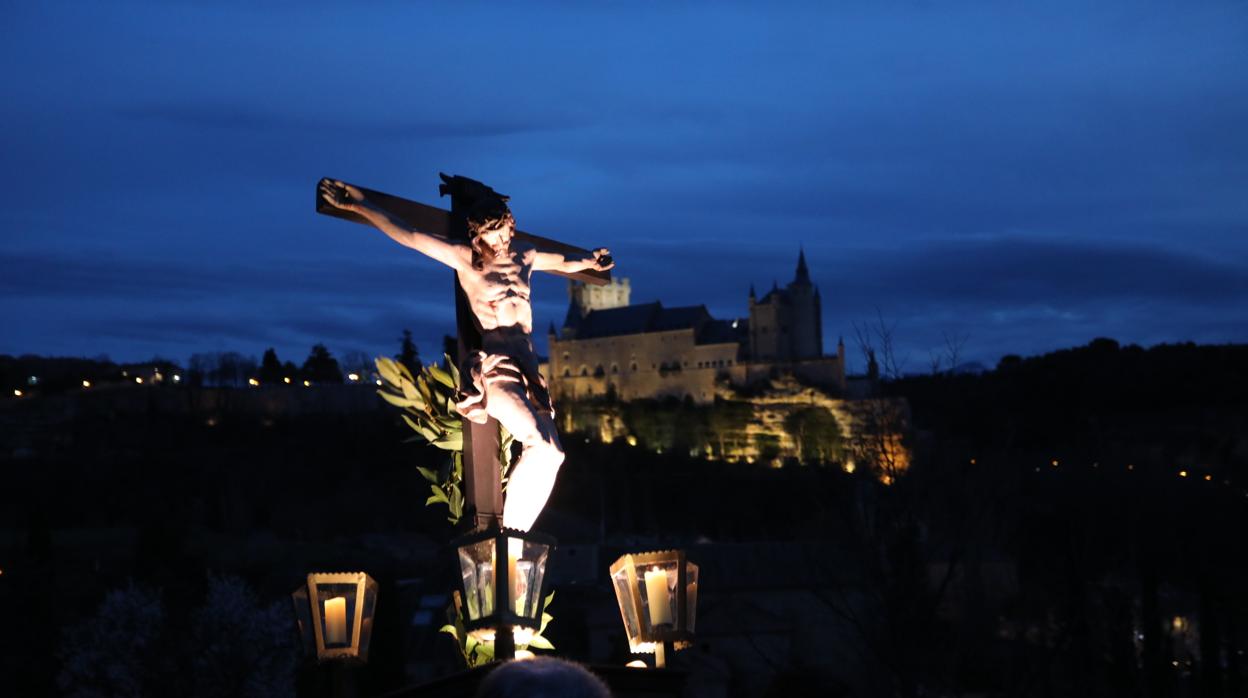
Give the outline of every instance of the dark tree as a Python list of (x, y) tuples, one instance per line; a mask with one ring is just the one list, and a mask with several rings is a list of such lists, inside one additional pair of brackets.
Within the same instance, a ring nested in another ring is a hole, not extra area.
[(343, 383), (343, 376), (337, 361), (323, 344), (315, 344), (312, 349), (301, 370), (302, 378), (317, 383)]
[(412, 338), (410, 330), (404, 329), (402, 334), (401, 341), (400, 352), (395, 358), (406, 367), (414, 374), (419, 372), (422, 364), (419, 356), (418, 349)]
[(278, 384), (282, 383), (283, 376), (291, 374), (284, 373), (282, 365), (277, 356), (274, 348), (269, 348), (264, 353), (259, 370), (259, 379), (261, 383), (265, 385)]

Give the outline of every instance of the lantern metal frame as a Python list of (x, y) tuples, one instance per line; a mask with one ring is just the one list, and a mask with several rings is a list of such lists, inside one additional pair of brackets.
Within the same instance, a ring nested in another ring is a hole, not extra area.
[[(495, 643), (495, 657), (501, 659), (513, 659), (516, 644), (527, 644), (526, 638), (539, 633), (545, 605), (545, 591), (548, 586), (546, 571), (557, 542), (553, 537), (539, 533), (505, 528), (493, 525), (481, 530), (467, 534), (452, 541), (457, 556), (459, 576), (456, 594), (456, 606), (460, 613), (465, 632), (482, 641)], [(509, 553), (509, 540), (521, 540), (522, 551), (525, 544), (543, 546), (537, 588), (527, 589), (527, 598), (536, 600), (525, 604), (525, 608), (535, 608), (533, 615), (517, 613), (511, 598), (511, 588), (514, 583), (508, 564), (498, 564), (499, 560), (507, 561)], [(465, 606), (477, 591), (469, 587), (469, 576), (464, 568), (465, 561), (473, 559), (466, 551), (486, 541), (492, 541), (490, 562), (493, 576), (489, 614), (478, 605), (478, 617), (473, 619)]]
[[(314, 650), (318, 662), (335, 661), (350, 663), (363, 663), (367, 661), (376, 604), (378, 585), (366, 572), (345, 572), (341, 573), (308, 573), (305, 584), (291, 593), (299, 628), (306, 650)], [(324, 620), (319, 599), (318, 587), (330, 585), (354, 585), (353, 615), (348, 624), (350, 642), (342, 647), (326, 647), (324, 635)], [(304, 625), (311, 625), (311, 633)]]
[[(697, 584), (700, 576), (697, 565), (689, 561), (683, 549), (624, 554), (610, 566), (611, 583), (616, 595), (631, 652), (637, 654), (655, 654), (657, 667), (665, 667), (667, 656), (674, 650), (687, 649), (692, 643), (696, 618)], [(675, 566), (676, 580), (673, 590), (676, 604), (673, 622), (655, 625), (650, 622), (649, 596), (643, 601), (641, 589), (645, 582), (639, 582), (647, 567), (666, 567)], [(635, 622), (636, 634), (631, 634), (630, 611)], [(621, 578), (627, 588), (627, 599), (619, 585)]]

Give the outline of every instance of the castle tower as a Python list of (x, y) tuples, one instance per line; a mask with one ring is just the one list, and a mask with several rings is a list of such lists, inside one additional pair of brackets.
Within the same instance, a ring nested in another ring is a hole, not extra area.
[(583, 317), (593, 310), (601, 310), (629, 306), (631, 292), (629, 279), (613, 277), (606, 285), (590, 285), (570, 279), (568, 290), (571, 305), (577, 309), (579, 316)]
[(755, 361), (796, 361), (823, 357), (821, 299), (818, 289), (812, 284), (803, 249), (799, 254), (794, 280), (782, 290), (773, 282), (773, 289), (761, 299), (751, 297), (749, 351), (750, 358)]
[(818, 290), (812, 283), (803, 250), (799, 250), (799, 256), (793, 282), (789, 284), (786, 290), (789, 302), (788, 333), (788, 359), (793, 360), (820, 358), (823, 354), (821, 323), (821, 301)]

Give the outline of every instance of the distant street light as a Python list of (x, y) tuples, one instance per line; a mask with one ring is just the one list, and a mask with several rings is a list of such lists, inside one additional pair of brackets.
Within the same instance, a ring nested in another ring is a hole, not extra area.
[(20, 389), (14, 389), (13, 393), (15, 397), (22, 397), (23, 393)]
[(293, 381), (292, 380), (290, 377), (284, 377), (283, 379), (284, 383), (289, 384)]
[(305, 652), (316, 657), (318, 662), (331, 660), (352, 663), (363, 663), (367, 661), (377, 595), (377, 583), (365, 573), (309, 573), (305, 584), (291, 593), (296, 617)]
[(255, 378), (249, 378), (248, 380), (248, 384), (253, 387), (259, 386), (260, 385), (260, 381)]
[(669, 653), (689, 646), (694, 635), (698, 584), (698, 566), (687, 561), (684, 550), (663, 551), (624, 555), (611, 565), (610, 574), (632, 653), (655, 653), (657, 667), (665, 667)]
[(348, 380), (353, 382), (357, 382), (360, 378), (358, 374), (354, 373), (350, 373), (349, 375), (348, 373)]
[(143, 377), (136, 376), (135, 379), (135, 383), (137, 384), (141, 384), (144, 382), (142, 378)]
[(91, 384), (89, 380), (83, 380), (82, 382), (82, 386), (84, 389), (92, 387), (91, 386)]

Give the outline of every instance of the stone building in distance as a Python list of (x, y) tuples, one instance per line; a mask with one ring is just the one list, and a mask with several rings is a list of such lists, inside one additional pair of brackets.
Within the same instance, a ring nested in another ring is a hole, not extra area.
[(845, 345), (839, 342), (836, 356), (823, 355), (821, 297), (811, 281), (804, 254), (800, 252), (794, 279), (784, 289), (775, 286), (760, 299), (750, 287), (748, 317), (726, 320), (713, 318), (704, 305), (668, 308), (658, 301), (631, 306), (629, 279), (614, 279), (606, 286), (590, 286), (570, 281), (568, 314), (559, 332), (552, 326), (549, 339), (550, 361), (545, 368), (553, 397), (574, 400), (612, 395), (624, 401), (673, 397), (703, 404), (714, 401), (717, 382), (741, 388), (784, 376), (842, 395), (845, 389)]

